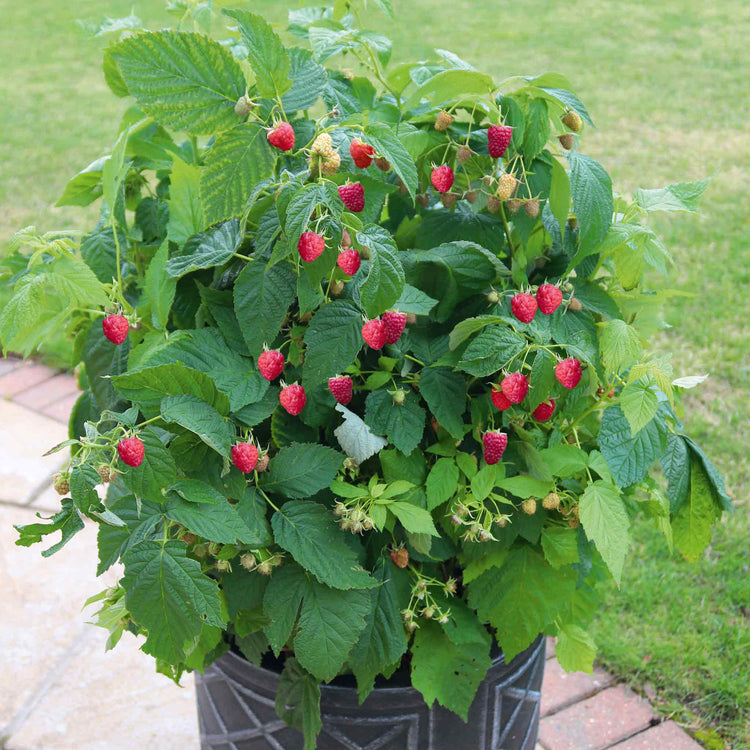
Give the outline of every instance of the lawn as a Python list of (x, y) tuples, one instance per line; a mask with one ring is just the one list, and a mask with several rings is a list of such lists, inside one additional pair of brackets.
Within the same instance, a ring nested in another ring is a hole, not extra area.
[[(726, 476), (738, 510), (716, 534), (715, 543), (698, 565), (691, 567), (669, 555), (662, 541), (636, 526), (637, 550), (620, 592), (612, 590), (597, 629), (605, 665), (655, 695), (661, 707), (687, 725), (709, 746), (744, 747), (742, 738), (750, 736), (749, 713), (750, 604), (748, 491), (748, 347), (746, 342), (750, 193), (743, 165), (750, 163), (750, 141), (746, 128), (749, 15), (742, 0), (710, 4), (678, 0), (662, 3), (529, 0), (517, 4), (472, 1), (394, 0), (401, 26), (391, 30), (380, 15), (374, 25), (394, 38), (397, 58), (428, 57), (434, 46), (450, 49), (499, 77), (555, 70), (569, 76), (599, 128), (586, 131), (582, 148), (607, 166), (620, 192), (713, 176), (699, 216), (669, 216), (656, 222), (677, 262), (669, 282), (655, 277), (651, 283), (690, 293), (673, 299), (666, 319), (676, 327), (664, 333), (655, 345), (676, 352), (673, 362), (677, 376), (710, 372), (711, 377), (685, 400), (684, 420)], [(4, 1), (0, 87), (6, 103), (0, 116), (0, 241), (4, 242), (17, 227), (33, 223), (42, 228), (82, 227), (92, 213), (51, 207), (68, 178), (111, 144), (124, 103), (109, 94), (99, 70), (99, 44), (85, 41), (74, 19), (129, 14), (131, 0), (80, 0), (74, 4), (46, 0)], [(168, 20), (161, 0), (135, 0), (135, 12), (153, 27)], [(285, 3), (269, 0), (243, 4), (281, 23)]]

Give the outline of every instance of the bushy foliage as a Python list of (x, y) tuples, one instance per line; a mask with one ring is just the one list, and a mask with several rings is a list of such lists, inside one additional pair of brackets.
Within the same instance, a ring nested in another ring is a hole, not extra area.
[[(729, 506), (721, 478), (675, 416), (680, 392), (701, 378), (674, 379), (670, 358), (647, 351), (669, 294), (648, 291), (643, 277), (672, 265), (668, 251), (645, 222), (652, 211), (693, 211), (706, 183), (680, 184), (618, 197), (603, 166), (579, 150), (591, 118), (565, 78), (556, 74), (496, 81), (448, 51), (438, 50), (439, 61), (392, 64), (389, 39), (361, 28), (355, 2), (290, 12), (286, 46), (263, 18), (241, 9), (213, 16), (200, 4), (172, 4), (183, 15), (177, 30), (142, 31), (133, 16), (104, 28), (123, 35), (105, 50), (104, 73), (114, 95), (132, 98), (112, 150), (71, 179), (58, 205), (101, 204), (99, 223), (89, 233), (20, 231), (0, 268), (14, 294), (0, 315), (3, 348), (29, 353), (63, 328), (72, 338), (83, 391), (70, 420), (70, 461), (55, 483), (64, 498), (54, 517), (18, 529), (22, 546), (61, 531), (48, 556), (66, 544), (89, 518), (99, 523), (99, 574), (122, 562), (123, 578), (97, 598), (112, 646), (129, 630), (172, 678), (206, 666), (232, 646), (257, 663), (269, 649), (287, 656), (279, 699), (280, 714), (313, 742), (319, 727), (318, 683), (351, 671), (364, 700), (378, 676), (409, 665), (414, 687), (464, 717), (488, 666), (493, 637), (510, 660), (542, 633), (558, 636), (557, 657), (566, 669), (591, 669), (596, 647), (585, 627), (597, 611), (596, 582), (609, 574), (619, 582), (627, 556), (631, 518), (644, 513), (682, 555), (695, 560), (709, 543), (711, 526)], [(202, 30), (222, 18), (230, 32), (219, 42)], [(666, 492), (648, 473), (658, 461), (666, 479)]]

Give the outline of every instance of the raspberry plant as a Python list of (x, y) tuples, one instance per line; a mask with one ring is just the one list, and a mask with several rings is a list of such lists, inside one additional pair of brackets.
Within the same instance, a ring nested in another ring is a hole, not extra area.
[[(721, 478), (702, 450), (682, 431), (679, 395), (701, 378), (674, 378), (669, 356), (647, 351), (669, 294), (648, 291), (648, 274), (667, 272), (671, 255), (647, 224), (651, 211), (694, 211), (706, 182), (637, 190), (632, 199), (614, 194), (605, 169), (579, 149), (591, 118), (563, 75), (495, 79), (442, 50), (437, 61), (392, 65), (389, 39), (360, 27), (358, 2), (290, 12), (285, 42), (261, 17), (240, 9), (210, 17), (185, 4), (177, 30), (128, 30), (104, 51), (104, 75), (114, 95), (131, 99), (111, 151), (70, 180), (58, 205), (100, 204), (99, 222), (87, 233), (21, 230), (0, 268), (14, 295), (0, 315), (3, 349), (29, 353), (62, 330), (71, 337), (83, 392), (70, 419), (70, 459), (54, 484), (64, 498), (56, 515), (19, 529), (21, 546), (62, 532), (44, 555), (55, 553), (90, 519), (99, 524), (99, 574), (119, 562), (124, 566), (120, 584), (96, 597), (113, 646), (125, 631), (142, 637), (159, 670), (178, 680), (185, 670), (203, 669), (231, 646), (257, 664), (269, 650), (286, 656), (278, 703), (282, 718), (304, 730), (310, 747), (319, 728), (319, 682), (353, 672), (364, 700), (378, 676), (408, 666), (415, 688), (464, 717), (490, 662), (493, 637), (510, 660), (542, 632), (558, 636), (557, 657), (566, 669), (591, 669), (596, 646), (585, 628), (597, 609), (596, 583), (607, 575), (620, 582), (636, 513), (652, 519), (679, 553), (696, 560), (710, 541), (711, 526), (730, 505)], [(666, 485), (648, 474), (659, 461)]]

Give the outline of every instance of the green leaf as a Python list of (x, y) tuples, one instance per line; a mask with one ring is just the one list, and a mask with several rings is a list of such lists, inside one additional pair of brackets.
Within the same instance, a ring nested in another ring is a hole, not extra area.
[(624, 387), (620, 395), (620, 407), (630, 426), (632, 436), (637, 433), (651, 421), (656, 414), (658, 407), (658, 399), (657, 394), (653, 387), (642, 381), (637, 381)]
[(116, 345), (112, 343), (104, 336), (101, 324), (97, 322), (92, 325), (86, 336), (83, 349), (83, 357), (90, 386), (100, 410), (108, 409), (116, 411), (123, 405), (109, 377), (117, 376), (127, 369), (127, 362), (130, 349), (129, 339), (121, 345)]
[(423, 368), (419, 383), (419, 389), (429, 408), (440, 424), (456, 439), (463, 439), (464, 429), (463, 415), (466, 409), (466, 383), (464, 377), (448, 368), (438, 367)]
[(404, 289), (405, 281), (404, 271), (398, 256), (398, 249), (389, 231), (381, 227), (372, 225), (356, 233), (356, 239), (360, 244), (369, 248), (371, 255), (368, 274), (360, 286), (359, 291), (362, 308), (368, 317), (373, 318), (393, 307), (400, 297)]
[(358, 465), (382, 450), (388, 444), (384, 438), (374, 435), (365, 422), (357, 415), (341, 404), (337, 404), (335, 409), (343, 415), (343, 422), (334, 431), (337, 441), (346, 455), (356, 461)]
[(634, 196), (635, 203), (647, 211), (672, 211), (697, 212), (698, 204), (710, 181), (710, 177), (693, 183), (682, 183), (672, 184), (660, 189), (636, 189)]
[(463, 98), (473, 94), (483, 95), (491, 93), (495, 87), (491, 76), (475, 71), (457, 70), (448, 70), (438, 73), (416, 89), (403, 105), (403, 111), (407, 111), (415, 107), (424, 99), (428, 100), (433, 107), (448, 101)]
[(294, 640), (294, 652), (301, 665), (320, 680), (329, 681), (338, 674), (365, 626), (365, 619), (370, 607), (370, 592), (356, 590), (342, 591), (330, 588), (310, 578), (305, 593), (299, 620), (299, 629)]
[(683, 503), (672, 520), (673, 543), (676, 548), (688, 561), (693, 562), (698, 560), (711, 541), (711, 528), (714, 522), (720, 518), (721, 512), (714, 499), (712, 482), (698, 456), (694, 454), (690, 456), (690, 486), (687, 501)]
[(575, 294), (575, 298), (588, 310), (602, 315), (607, 318), (614, 318), (621, 319), (622, 315), (614, 299), (600, 286), (600, 282), (589, 281), (585, 279), (572, 278), (571, 280), (574, 286)]
[(370, 123), (365, 128), (364, 135), (367, 142), (375, 148), (377, 152), (391, 163), (394, 171), (406, 186), (413, 200), (418, 186), (418, 178), (416, 166), (412, 157), (394, 132), (387, 125), (380, 123)]
[(612, 186), (610, 177), (599, 163), (589, 157), (572, 151), (567, 157), (571, 168), (570, 175), (570, 185), (573, 207), (579, 223), (579, 242), (582, 251), (586, 252), (601, 242), (607, 234), (612, 221), (613, 207)]
[(269, 618), (270, 623), (264, 627), (264, 631), (274, 652), (278, 656), (291, 637), (303, 596), (308, 587), (308, 578), (303, 569), (294, 563), (289, 563), (274, 571), (266, 588), (263, 599), (263, 607), (265, 615)]
[(395, 406), (392, 395), (384, 390), (378, 390), (369, 394), (366, 400), (365, 423), (377, 434), (385, 435), (396, 448), (406, 455), (410, 454), (422, 439), (426, 415), (424, 409), (420, 406), (413, 394), (408, 393), (403, 403)]
[(204, 626), (208, 625), (223, 628), (224, 622), (217, 583), (202, 573), (200, 563), (186, 556), (187, 546), (175, 541), (160, 542), (147, 540), (136, 545), (124, 555), (125, 573), (121, 583), (126, 592), (125, 599), (128, 610), (136, 622), (149, 632), (143, 650), (155, 657), (174, 664), (184, 661), (194, 646)]
[(280, 450), (270, 462), (268, 472), (262, 476), (262, 486), (265, 491), (291, 498), (309, 498), (332, 483), (344, 459), (341, 453), (325, 445), (296, 443)]
[(526, 115), (526, 124), (522, 149), (524, 155), (529, 161), (542, 152), (549, 137), (550, 128), (549, 115), (546, 100), (537, 98), (530, 101)]
[(295, 193), (289, 202), (284, 221), (284, 231), (288, 239), (289, 247), (296, 251), (301, 235), (307, 230), (311, 215), (315, 209), (324, 200), (324, 190), (322, 186), (317, 184), (307, 184)]
[(543, 350), (538, 350), (534, 359), (529, 379), (529, 390), (527, 398), (529, 411), (534, 411), (541, 403), (549, 398), (555, 383), (555, 362), (553, 357), (547, 352)]
[(590, 634), (577, 625), (570, 624), (562, 627), (558, 631), (555, 655), (563, 669), (567, 672), (586, 672), (593, 675), (593, 662), (596, 655), (596, 646)]
[(257, 539), (256, 533), (247, 526), (235, 505), (228, 502), (226, 497), (204, 482), (189, 479), (173, 484), (166, 506), (166, 514), (170, 519), (183, 525), (191, 532), (212, 541), (227, 544), (254, 544)]
[[(117, 252), (112, 227), (108, 225), (85, 236), (81, 241), (80, 252), (82, 258), (99, 280), (104, 283), (110, 283), (117, 275)], [(121, 248), (127, 246), (127, 240), (124, 234), (118, 229), (118, 238)]]
[(430, 511), (449, 500), (456, 494), (458, 488), (459, 472), (454, 459), (445, 457), (439, 459), (432, 468), (427, 478), (426, 484), (427, 506)]
[(435, 526), (430, 512), (409, 502), (401, 501), (397, 501), (392, 503), (388, 504), (387, 508), (400, 522), (406, 531), (415, 534), (423, 534), (435, 537), (440, 536)]
[(102, 283), (84, 261), (72, 256), (66, 256), (57, 258), (45, 268), (47, 281), (64, 300), (67, 304), (81, 306), (105, 307), (109, 302), (108, 296)]
[(193, 236), (186, 242), (180, 254), (170, 258), (166, 265), (166, 269), (170, 276), (178, 278), (194, 270), (222, 265), (228, 262), (239, 248), (243, 240), (239, 220), (231, 220)]
[(500, 569), (494, 567), (485, 572), (469, 585), (468, 603), (475, 609), (482, 620), (489, 621), (497, 630), (497, 637), (507, 661), (528, 647), (538, 635), (565, 609), (574, 593), (577, 575), (571, 565), (555, 569), (533, 547), (522, 545), (510, 549)]
[[(148, 351), (134, 362), (132, 357), (130, 363), (130, 371), (146, 366), (179, 362), (186, 366), (207, 373), (214, 381), (218, 389), (229, 397), (232, 411), (236, 412), (244, 406), (258, 402), (268, 392), (269, 384), (262, 377), (250, 360), (239, 355), (228, 347), (218, 329), (209, 327), (196, 330), (184, 330), (172, 333), (168, 341), (163, 344)], [(140, 352), (140, 347), (134, 351), (134, 356)]]
[(251, 355), (258, 356), (263, 350), (264, 344), (273, 342), (280, 329), (289, 307), (294, 302), (296, 295), (296, 277), (290, 266), (285, 263), (280, 263), (270, 267), (258, 259), (247, 265), (237, 279), (234, 288), (234, 307), (241, 330)]
[(702, 464), (710, 481), (712, 493), (717, 506), (729, 512), (733, 510), (731, 498), (727, 495), (724, 481), (720, 473), (700, 447), (690, 438), (686, 438), (691, 453), (698, 457)]
[(170, 178), (169, 217), (167, 227), (168, 240), (182, 246), (188, 239), (202, 230), (205, 226), (200, 195), (201, 168), (193, 165), (189, 165), (175, 157)]
[(560, 102), (568, 108), (572, 109), (578, 113), (588, 123), (593, 126), (594, 124), (585, 106), (573, 92), (562, 88), (543, 86), (538, 87), (547, 94)]
[(587, 454), (579, 448), (575, 446), (563, 443), (550, 448), (544, 449), (539, 452), (539, 456), (552, 475), (562, 478), (567, 478), (585, 470), (588, 465)]
[(228, 415), (230, 408), (229, 400), (226, 395), (218, 391), (214, 382), (208, 374), (176, 363), (159, 365), (125, 373), (112, 379), (116, 389), (128, 400), (138, 405), (143, 410), (155, 409), (157, 414), (162, 397), (170, 395), (192, 395), (208, 403), (223, 415)]
[(168, 449), (161, 441), (157, 432), (151, 426), (139, 431), (139, 437), (142, 441), (145, 449), (143, 462), (137, 467), (127, 467), (122, 475), (123, 482), (138, 498), (160, 504), (165, 501), (162, 491), (168, 487), (176, 481), (176, 467), (174, 459)]
[(166, 396), (161, 403), (161, 417), (168, 422), (175, 422), (198, 436), (204, 442), (223, 456), (228, 456), (235, 437), (233, 426), (228, 422), (210, 405), (196, 396), (188, 395)]
[(490, 655), (490, 638), (486, 631), (477, 630), (459, 644), (455, 643), (435, 621), (425, 621), (417, 631), (412, 648), (412, 685), (421, 692), (427, 705), (431, 706), (435, 701), (457, 714), (465, 721), (477, 690), (491, 664)]
[(630, 523), (618, 489), (601, 479), (586, 487), (579, 504), (579, 513), (580, 521), (588, 539), (594, 542), (617, 584), (620, 584), (622, 572), (630, 541), (629, 531)]
[(361, 348), (363, 341), (361, 336), (362, 318), (361, 313), (353, 303), (345, 300), (337, 300), (322, 306), (315, 314), (305, 334), (306, 353), (302, 373), (303, 383), (308, 390), (332, 377), (345, 370), (353, 363)]
[(415, 287), (405, 284), (402, 294), (394, 306), (399, 311), (416, 315), (428, 315), (437, 303), (437, 301)]
[(54, 206), (58, 207), (74, 205), (75, 206), (86, 206), (98, 199), (102, 194), (101, 180), (103, 166), (108, 157), (104, 156), (94, 161), (70, 180), (65, 187), (62, 195)]
[(282, 104), (285, 112), (290, 113), (294, 111), (307, 109), (316, 103), (325, 88), (327, 80), (327, 73), (325, 69), (314, 61), (310, 51), (298, 48), (291, 48), (287, 50), (290, 61), (290, 71), (289, 76), (292, 81), (291, 87), (282, 98)]
[(510, 360), (522, 351), (526, 345), (525, 339), (512, 331), (508, 326), (493, 325), (486, 328), (474, 338), (466, 349), (458, 366), (467, 373), (479, 377), (485, 377), (493, 374), (500, 370), (508, 364)]
[(290, 61), (284, 46), (269, 24), (261, 16), (242, 10), (226, 10), (222, 12), (237, 22), (242, 41), (248, 50), (248, 58), (256, 80), (256, 85), (259, 95), (264, 98), (274, 99), (280, 97), (293, 85), (289, 79)]
[(127, 172), (128, 167), (124, 165), (126, 147), (129, 134), (129, 129), (124, 129), (119, 135), (116, 141), (109, 158), (104, 164), (103, 168), (102, 181), (103, 196), (108, 206), (112, 207), (116, 205), (122, 182)]
[(219, 135), (207, 153), (200, 184), (200, 194), (206, 223), (210, 224), (243, 214), (248, 198), (256, 185), (272, 175), (278, 154), (268, 142), (265, 129), (258, 122), (247, 122)]
[(108, 52), (116, 63), (130, 94), (135, 97), (139, 107), (163, 125), (174, 130), (182, 130), (197, 135), (210, 135), (237, 125), (238, 119), (234, 107), (239, 97), (245, 93), (245, 80), (239, 65), (228, 49), (206, 36), (193, 33), (168, 30), (156, 32), (143, 32), (129, 37), (109, 47)]
[(629, 367), (643, 356), (643, 346), (637, 331), (631, 326), (621, 320), (613, 319), (600, 324), (599, 345), (603, 363), (609, 373), (616, 374)]
[(576, 530), (570, 528), (553, 526), (542, 528), (541, 542), (545, 557), (550, 564), (555, 568), (579, 562), (578, 537)]
[(603, 411), (599, 437), (599, 447), (612, 473), (616, 484), (621, 488), (626, 487), (645, 478), (649, 468), (663, 453), (666, 439), (664, 425), (657, 419), (653, 420), (635, 436), (632, 436), (628, 422), (619, 406), (611, 406)]
[(284, 663), (284, 667), (280, 677), (276, 691), (275, 705), (276, 713), (287, 725), (303, 732), (305, 744), (303, 750), (315, 750), (317, 737), (322, 727), (320, 712), (320, 686), (318, 680), (303, 669), (295, 658), (287, 658)]
[(166, 330), (167, 325), (176, 290), (176, 281), (167, 273), (168, 253), (168, 242), (164, 241), (152, 259), (146, 271), (144, 286), (150, 308), (152, 325), (158, 330)]
[(365, 617), (365, 626), (358, 641), (350, 652), (348, 663), (357, 680), (360, 703), (364, 700), (374, 687), (375, 677), (400, 661), (407, 648), (407, 641), (400, 612), (398, 589), (396, 582), (397, 570), (394, 565), (381, 559), (372, 576), (380, 584), (369, 591), (370, 601), (369, 609)]
[(544, 498), (552, 489), (554, 483), (525, 476), (515, 476), (498, 480), (497, 486), (505, 490), (518, 497), (525, 498), (531, 497)]
[(564, 234), (570, 206), (570, 184), (568, 176), (563, 166), (557, 159), (553, 159), (552, 164), (552, 175), (549, 198), (549, 205), (553, 215), (559, 224), (560, 231)]
[(690, 458), (688, 444), (683, 436), (670, 433), (667, 436), (666, 449), (660, 460), (661, 467), (668, 482), (667, 491), (671, 513), (676, 513), (688, 498), (690, 485)]
[(368, 588), (376, 584), (369, 574), (361, 568), (353, 551), (347, 544), (332, 515), (325, 507), (315, 502), (294, 500), (286, 503), (273, 516), (271, 522), (276, 542), (292, 556), (301, 566), (314, 575), (322, 582), (334, 588), (344, 590), (349, 589)]
[(57, 552), (70, 541), (75, 534), (84, 529), (84, 523), (83, 519), (74, 505), (72, 500), (66, 498), (61, 501), (61, 510), (52, 516), (47, 523), (36, 523), (24, 525), (13, 525), (19, 533), (19, 537), (16, 541), (16, 545), (28, 547), (41, 541), (44, 536), (61, 531), (61, 540), (42, 552), (42, 557), (49, 557)]

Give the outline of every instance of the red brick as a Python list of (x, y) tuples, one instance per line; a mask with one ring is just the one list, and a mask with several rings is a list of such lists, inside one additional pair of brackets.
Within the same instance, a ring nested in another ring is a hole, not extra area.
[(701, 750), (701, 746), (674, 722), (668, 721), (638, 734), (614, 747), (618, 750), (653, 750), (657, 748), (664, 750)]
[(599, 667), (595, 667), (593, 675), (582, 672), (566, 673), (555, 658), (546, 662), (542, 691), (541, 716), (556, 712), (574, 703), (590, 697), (612, 684), (615, 679)]
[(56, 371), (48, 367), (31, 362), (25, 362), (20, 366), (5, 374), (0, 377), (0, 397), (11, 398), (24, 391), (55, 376)]
[(59, 401), (67, 396), (76, 393), (78, 389), (75, 377), (68, 374), (61, 373), (50, 379), (28, 389), (17, 395), (13, 400), (17, 403), (39, 411), (45, 407)]
[(76, 392), (58, 400), (42, 409), (43, 414), (59, 422), (67, 423), (73, 408), (81, 393)]
[(539, 741), (548, 750), (600, 750), (630, 737), (638, 732), (647, 729), (655, 719), (653, 712), (648, 703), (622, 684), (607, 689), (590, 698), (542, 719), (540, 726)]

